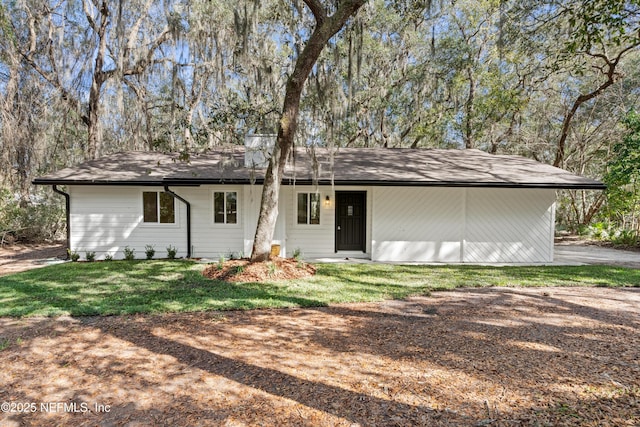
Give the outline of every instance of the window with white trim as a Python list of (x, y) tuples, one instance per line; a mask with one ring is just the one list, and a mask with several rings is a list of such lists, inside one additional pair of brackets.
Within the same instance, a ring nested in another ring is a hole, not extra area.
[(313, 224), (315, 225), (320, 224), (320, 193), (298, 193), (297, 200), (297, 224)]
[(238, 203), (237, 200), (237, 191), (222, 191), (220, 192), (214, 192), (214, 223), (221, 224), (237, 224), (238, 219), (237, 214)]
[(152, 223), (171, 224), (175, 223), (175, 201), (172, 195), (165, 192), (149, 191), (143, 191), (143, 221), (146, 223)]

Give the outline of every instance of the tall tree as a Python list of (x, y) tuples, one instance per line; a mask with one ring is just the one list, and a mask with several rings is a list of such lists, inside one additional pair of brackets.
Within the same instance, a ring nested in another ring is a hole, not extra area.
[[(155, 63), (157, 50), (168, 40), (175, 29), (170, 19), (160, 30), (152, 30), (155, 23), (150, 20), (150, 11), (154, 2), (150, 0), (126, 7), (125, 0), (110, 2), (103, 0), (82, 0), (65, 3), (61, 2), (52, 6), (45, 4), (23, 4), (21, 12), (27, 16), (27, 37), (19, 47), (20, 53), (25, 60), (47, 83), (60, 92), (62, 98), (80, 118), (87, 128), (86, 158), (95, 158), (101, 150), (100, 112), (106, 82), (116, 79), (123, 83), (123, 79), (142, 74)], [(83, 89), (88, 76), (89, 91), (86, 99)], [(128, 8), (136, 9), (139, 14), (135, 17), (127, 12)], [(85, 34), (85, 39), (80, 42), (71, 39)], [(79, 65), (83, 62), (90, 66)], [(78, 73), (70, 79), (72, 73)]]
[(279, 121), (276, 141), (265, 176), (258, 220), (251, 257), (251, 261), (258, 262), (269, 259), (272, 240), (278, 214), (278, 204), (280, 187), (285, 165), (293, 146), (297, 126), (301, 98), (305, 83), (326, 44), (335, 34), (343, 28), (350, 17), (354, 15), (368, 0), (342, 0), (338, 2), (333, 12), (330, 16), (330, 7), (319, 0), (303, 0), (315, 19), (315, 27), (301, 52), (297, 58), (292, 72), (287, 81), (284, 102), (281, 116)]
[[(457, 0), (452, 2), (416, 0), (369, 0), (321, 48), (313, 66), (302, 67), (302, 56), (313, 59), (308, 52), (311, 36), (348, 2), (336, 0), (216, 0), (17, 0), (0, 2), (0, 181), (8, 194), (30, 200), (35, 190), (29, 184), (34, 175), (79, 162), (93, 156), (124, 150), (202, 151), (221, 145), (241, 144), (244, 134), (263, 130), (273, 134), (281, 126), (281, 141), (292, 136), (303, 145), (367, 147), (471, 147), (488, 151), (521, 154), (589, 176), (601, 177), (624, 129), (620, 121), (627, 111), (638, 108), (639, 48), (626, 49), (638, 36), (638, 0)], [(558, 219), (581, 224), (596, 215), (601, 199), (561, 193)], [(305, 67), (311, 71), (294, 85), (286, 81)], [(284, 98), (298, 91), (299, 107), (291, 109), (293, 97)], [(279, 142), (275, 161), (288, 155)], [(275, 182), (279, 182), (281, 161), (274, 169)], [(106, 49), (100, 54), (102, 25)]]
[(560, 136), (558, 140), (556, 154), (553, 165), (559, 167), (563, 165), (567, 139), (573, 119), (581, 106), (599, 96), (623, 77), (619, 70), (620, 63), (628, 55), (640, 47), (640, 0), (582, 0), (577, 2), (568, 2), (562, 15), (568, 20), (569, 34), (566, 44), (566, 52), (561, 52), (560, 59), (578, 64), (577, 74), (583, 74), (589, 68), (601, 77), (595, 87), (585, 92), (581, 92), (574, 100), (564, 116)]
[(0, 96), (0, 172), (0, 183), (7, 185), (17, 195), (21, 206), (25, 207), (30, 198), (30, 184), (34, 171), (38, 168), (40, 158), (44, 157), (41, 153), (48, 151), (51, 132), (52, 116), (56, 116), (57, 100), (32, 70), (24, 69), (25, 63), (16, 48), (16, 35), (12, 28), (4, 6), (0, 3), (0, 64), (4, 65), (0, 70), (0, 81), (4, 96)]
[(623, 122), (627, 128), (627, 134), (622, 140), (613, 146), (613, 157), (608, 165), (608, 171), (604, 178), (609, 187), (607, 191), (610, 199), (609, 212), (610, 218), (621, 224), (623, 229), (630, 229), (635, 233), (636, 237), (640, 237), (640, 114), (632, 110)]

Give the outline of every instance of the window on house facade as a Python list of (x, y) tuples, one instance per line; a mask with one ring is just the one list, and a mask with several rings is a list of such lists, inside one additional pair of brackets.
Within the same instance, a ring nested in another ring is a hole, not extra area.
[(320, 193), (298, 193), (297, 202), (297, 207), (298, 217), (297, 224), (320, 224)]
[(145, 191), (143, 194), (143, 221), (146, 223), (175, 223), (175, 200), (171, 195), (164, 192), (149, 192)]
[(214, 192), (214, 223), (225, 224), (237, 224), (237, 192), (233, 191), (227, 191), (225, 192)]

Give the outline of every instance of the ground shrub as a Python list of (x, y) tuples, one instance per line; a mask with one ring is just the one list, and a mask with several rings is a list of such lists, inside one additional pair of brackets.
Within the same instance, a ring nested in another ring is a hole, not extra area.
[(0, 243), (36, 243), (46, 241), (55, 241), (63, 239), (65, 235), (65, 218), (64, 203), (47, 193), (37, 194), (29, 200), (20, 200), (6, 188), (0, 190)]

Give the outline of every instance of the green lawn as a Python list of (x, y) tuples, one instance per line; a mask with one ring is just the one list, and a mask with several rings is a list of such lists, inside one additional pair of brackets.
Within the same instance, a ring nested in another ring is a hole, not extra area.
[(0, 316), (104, 315), (132, 313), (150, 313), (304, 306), (320, 306), (341, 302), (375, 301), (462, 287), (510, 286), (514, 287), (567, 286), (603, 286), (607, 287), (640, 286), (640, 270), (604, 266), (548, 267), (417, 266), (376, 264), (320, 264), (314, 278), (261, 284), (247, 283), (233, 284), (206, 279), (200, 273), (204, 265), (188, 261), (118, 261), (94, 263), (64, 263), (0, 278)]

